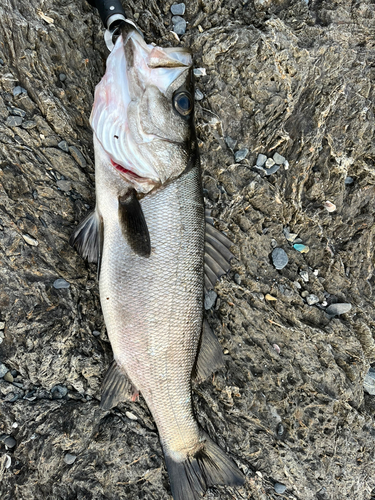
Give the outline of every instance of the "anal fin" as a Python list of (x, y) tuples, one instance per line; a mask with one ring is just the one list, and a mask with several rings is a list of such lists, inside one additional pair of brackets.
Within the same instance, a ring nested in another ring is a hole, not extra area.
[(224, 360), (222, 352), (222, 348), (217, 338), (208, 324), (207, 320), (204, 320), (202, 330), (201, 340), (196, 362), (194, 375), (197, 382), (201, 382), (208, 378), (211, 374), (224, 366)]
[(104, 378), (102, 385), (102, 395), (100, 404), (101, 408), (107, 410), (115, 406), (120, 402), (125, 401), (135, 401), (138, 399), (139, 393), (132, 383), (127, 375), (116, 362), (116, 360), (114, 360), (108, 370)]
[(119, 219), (123, 235), (134, 252), (139, 255), (145, 257), (149, 257), (151, 253), (151, 246), (150, 237), (146, 221), (142, 209), (141, 205), (136, 195), (136, 191), (132, 189), (119, 198)]

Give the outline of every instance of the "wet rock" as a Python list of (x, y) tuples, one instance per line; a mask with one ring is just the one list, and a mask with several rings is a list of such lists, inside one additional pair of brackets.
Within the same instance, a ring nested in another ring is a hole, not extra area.
[(57, 278), (53, 283), (53, 287), (56, 289), (67, 289), (70, 287), (70, 283), (68, 283), (65, 279), (61, 278)]
[(3, 443), (10, 449), (15, 447), (17, 443), (15, 439), (11, 436), (8, 436), (3, 439)]
[(352, 307), (353, 306), (349, 303), (335, 303), (327, 307), (326, 312), (328, 314), (333, 316), (338, 315), (344, 314), (350, 311)]
[(272, 253), (271, 255), (273, 264), (276, 269), (279, 270), (283, 269), (288, 263), (288, 257), (285, 251), (281, 248), (275, 248)]
[(171, 13), (175, 16), (181, 16), (185, 14), (185, 4), (183, 3), (180, 3), (176, 4), (172, 4), (171, 9), (170, 7)]
[(234, 156), (235, 156), (235, 161), (238, 162), (239, 162), (245, 159), (249, 151), (247, 148), (242, 148), (236, 152)]
[(186, 20), (179, 16), (173, 16), (172, 19), (173, 26), (173, 30), (177, 35), (181, 35), (185, 34), (186, 30), (186, 24), (187, 26)]

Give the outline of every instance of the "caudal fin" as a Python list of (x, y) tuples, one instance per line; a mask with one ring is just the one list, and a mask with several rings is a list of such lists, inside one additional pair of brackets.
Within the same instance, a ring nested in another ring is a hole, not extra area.
[(206, 433), (203, 433), (202, 446), (194, 455), (187, 456), (184, 461), (176, 461), (165, 452), (165, 458), (170, 481), (173, 498), (175, 500), (200, 500), (208, 487), (215, 485), (241, 486), (244, 482), (245, 478), (236, 465), (223, 451), (220, 447), (213, 442)]

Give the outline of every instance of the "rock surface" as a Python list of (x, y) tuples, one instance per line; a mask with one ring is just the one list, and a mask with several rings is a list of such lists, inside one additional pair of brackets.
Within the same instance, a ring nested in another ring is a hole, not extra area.
[[(200, 386), (194, 386), (194, 402), (199, 423), (231, 454), (248, 477), (242, 489), (218, 487), (207, 493), (207, 499), (278, 499), (274, 483), (285, 485), (289, 499), (317, 500), (350, 498), (368, 500), (375, 495), (375, 397), (363, 391), (363, 381), (375, 359), (373, 291), (374, 277), (375, 150), (373, 113), (375, 70), (374, 46), (375, 6), (372, 1), (229, 0), (193, 1), (186, 3), (187, 30), (182, 43), (192, 48), (196, 66), (207, 70), (196, 82), (205, 98), (195, 104), (206, 202), (234, 242), (235, 260), (231, 274), (216, 287), (218, 302), (206, 314), (225, 351), (226, 368)], [(95, 86), (103, 75), (107, 53), (98, 16), (85, 1), (3, 0), (0, 7), (0, 266), (0, 322), (5, 324), (0, 343), (0, 361), (12, 371), (13, 383), (0, 379), (0, 433), (12, 437), (17, 445), (8, 449), (0, 442), (0, 493), (3, 500), (46, 499), (170, 499), (169, 483), (155, 425), (144, 402), (122, 404), (107, 413), (99, 409), (100, 385), (112, 357), (100, 310), (95, 265), (86, 265), (67, 243), (74, 226), (94, 206), (94, 172), (92, 136), (88, 122)], [(170, 31), (172, 1), (128, 0), (126, 16), (137, 21), (148, 39), (167, 46), (179, 43)], [(273, 239), (281, 246), (288, 245), (282, 232), (286, 226), (311, 249), (303, 255), (290, 247), (288, 266), (277, 272), (270, 259)], [(273, 176), (263, 177), (252, 169), (259, 153), (272, 157), (276, 150), (290, 165)], [(344, 316), (329, 317), (322, 308), (309, 306), (300, 295), (299, 287), (329, 304), (352, 303), (352, 309)], [(231, 137), (250, 152), (241, 164), (236, 164), (224, 137)], [(7, 120), (13, 108), (24, 110), (23, 125), (15, 127)], [(58, 385), (67, 388), (67, 394), (55, 400), (50, 390)], [(60, 277), (71, 285), (59, 290), (52, 285)], [(328, 199), (337, 206), (331, 214), (322, 205)], [(59, 189), (57, 181), (69, 181), (70, 190)], [(77, 457), (72, 464), (65, 463), (67, 454)], [(23, 235), (39, 244), (29, 245)], [(267, 293), (278, 300), (263, 300)], [(60, 149), (64, 140), (70, 149)]]

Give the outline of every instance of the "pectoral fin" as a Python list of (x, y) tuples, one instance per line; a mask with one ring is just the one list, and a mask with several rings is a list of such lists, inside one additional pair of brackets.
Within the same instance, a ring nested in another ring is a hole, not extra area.
[(75, 248), (82, 257), (90, 262), (94, 262), (98, 263), (98, 273), (99, 275), (103, 243), (103, 220), (96, 210), (94, 210), (79, 224), (71, 236), (69, 240), (70, 245)]
[(143, 257), (149, 257), (151, 253), (151, 246), (150, 237), (146, 221), (139, 201), (136, 195), (136, 191), (132, 189), (119, 198), (119, 219), (123, 235), (134, 252)]
[(115, 406), (120, 402), (125, 401), (135, 401), (138, 399), (139, 393), (130, 380), (125, 372), (124, 372), (114, 359), (106, 374), (102, 384), (102, 395), (100, 404), (101, 408), (107, 410)]
[(202, 330), (201, 340), (197, 358), (195, 368), (193, 375), (197, 382), (201, 382), (208, 378), (212, 373), (224, 366), (224, 362), (221, 345), (206, 320), (204, 320)]

